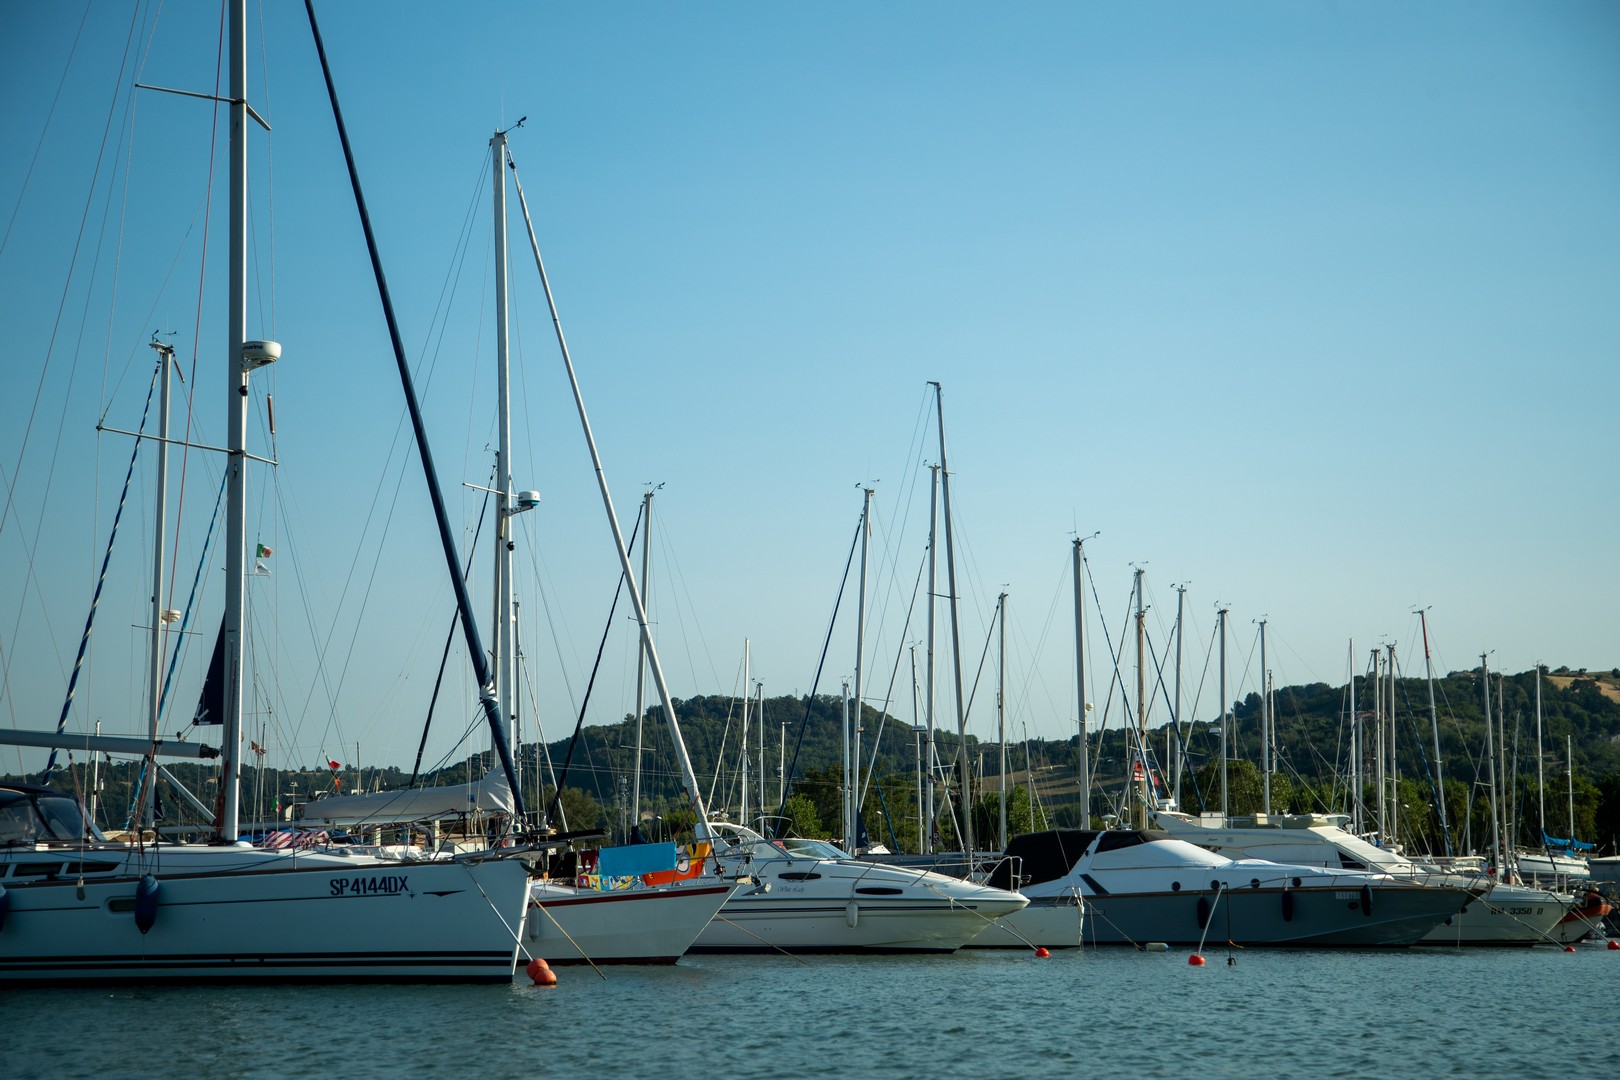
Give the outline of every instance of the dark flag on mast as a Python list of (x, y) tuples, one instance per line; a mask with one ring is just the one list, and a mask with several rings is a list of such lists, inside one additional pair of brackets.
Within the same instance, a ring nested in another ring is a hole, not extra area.
[(225, 690), (223, 620), (208, 667), (196, 712), (193, 718), (193, 725), (215, 725), (223, 723), (225, 707)]

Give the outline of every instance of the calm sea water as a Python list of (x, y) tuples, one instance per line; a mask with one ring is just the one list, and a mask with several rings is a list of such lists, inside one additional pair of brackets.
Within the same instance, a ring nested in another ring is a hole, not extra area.
[(1190, 967), (1186, 950), (1151, 955), (1118, 949), (1060, 952), (1042, 960), (1023, 953), (972, 952), (930, 957), (701, 957), (663, 968), (562, 968), (557, 986), (431, 987), (119, 988), (0, 991), (0, 1076), (11, 1078), (120, 1077), (389, 1077), (439, 1075), (486, 1079), (567, 1075), (693, 1078), (833, 1076), (936, 1077), (1255, 1077), (1614, 1076), (1620, 1073), (1620, 1035), (1610, 1018), (1620, 981), (1620, 952), (1582, 945), (1572, 954), (1557, 949), (1375, 952), (1215, 951), (1204, 968)]

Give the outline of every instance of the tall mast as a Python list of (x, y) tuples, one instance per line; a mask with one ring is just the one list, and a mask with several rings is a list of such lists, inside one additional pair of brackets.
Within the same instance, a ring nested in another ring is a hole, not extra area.
[[(1541, 683), (1541, 663), (1538, 659), (1536, 663), (1535, 682), (1538, 799), (1538, 826), (1544, 839), (1546, 835), (1546, 827), (1544, 787), (1544, 766)], [(1574, 834), (1572, 829), (1570, 834), (1572, 840)]]
[[(1182, 679), (1182, 651), (1184, 632), (1184, 607), (1186, 583), (1175, 586), (1178, 595), (1176, 625), (1176, 652), (1174, 714), (1172, 720), (1175, 728), (1173, 784), (1171, 790), (1174, 798), (1180, 800), (1182, 765), (1180, 717), (1182, 709), (1181, 703)], [(1177, 810), (1181, 809), (1178, 801)]]
[(1573, 778), (1572, 735), (1566, 735), (1566, 772), (1567, 778), (1569, 838), (1571, 842), (1569, 850), (1573, 853), (1575, 837), (1573, 802)]
[(1373, 676), (1374, 728), (1374, 780), (1377, 792), (1376, 802), (1378, 829), (1381, 838), (1387, 836), (1387, 807), (1385, 787), (1384, 752), (1383, 694), (1381, 652), (1376, 646), (1371, 652), (1371, 663)]
[(1396, 720), (1396, 687), (1395, 644), (1387, 644), (1387, 677), (1388, 699), (1387, 721), (1388, 729), (1389, 825), (1388, 833), (1392, 844), (1399, 843), (1399, 797), (1397, 755), (1396, 751), (1398, 731)]
[(974, 850), (972, 802), (965, 727), (965, 705), (962, 680), (957, 590), (954, 560), (950, 490), (950, 473), (948, 469), (943, 421), (942, 388), (938, 381), (930, 383), (935, 387), (940, 447), (939, 467), (942, 485), (947, 572), (948, 599), (951, 621), (952, 654), (959, 746), (963, 851), (971, 862)]
[(1221, 735), (1220, 742), (1221, 764), (1221, 804), (1223, 825), (1230, 820), (1228, 761), (1229, 696), (1227, 690), (1227, 662), (1226, 629), (1228, 608), (1218, 606), (1218, 616), (1220, 647), (1220, 660), (1219, 683), (1221, 702)]
[(1006, 610), (1007, 592), (1002, 592), (998, 598), (999, 642), (998, 686), (997, 695), (999, 774), (998, 782), (999, 802), (999, 850), (1005, 851), (1008, 843), (1007, 828), (1007, 786), (1006, 782), (1007, 768), (1005, 710), (1006, 664), (1005, 648), (1006, 628)]
[(1349, 697), (1351, 760), (1351, 796), (1350, 805), (1353, 829), (1358, 835), (1364, 831), (1362, 779), (1362, 755), (1361, 732), (1359, 721), (1356, 679), (1354, 672), (1355, 654), (1352, 638), (1348, 646), (1347, 665), (1349, 672)]
[(748, 755), (749, 694), (749, 639), (745, 638), (745, 646), (743, 675), (742, 714), (740, 728), (740, 747), (741, 769), (739, 822), (745, 824), (748, 819), (749, 760)]
[(1506, 880), (1504, 864), (1502, 858), (1502, 839), (1499, 816), (1494, 738), (1494, 725), (1491, 713), (1489, 673), (1486, 654), (1481, 654), (1481, 666), (1485, 724), (1487, 741), (1486, 754), (1488, 767), (1492, 829), (1491, 845), (1494, 865), (1497, 869), (1499, 880)]
[[(154, 340), (150, 345), (158, 354), (160, 389), (159, 434), (157, 442), (157, 471), (155, 493), (153, 578), (151, 612), (152, 619), (149, 652), (149, 698), (148, 702), (149, 736), (154, 743), (158, 740), (161, 708), (164, 618), (163, 587), (166, 541), (165, 532), (167, 516), (166, 503), (169, 420), (171, 404), (171, 386), (170, 371), (175, 350), (167, 344)], [(150, 764), (141, 795), (142, 803), (140, 821), (145, 827), (153, 824), (156, 778), (155, 761)]]
[(842, 705), (841, 720), (841, 770), (843, 774), (840, 797), (840, 811), (842, 830), (841, 847), (850, 854), (854, 853), (854, 828), (852, 822), (853, 785), (849, 781), (851, 762), (850, 718), (850, 685), (847, 677), (841, 683), (841, 701)]
[[(635, 824), (639, 827), (641, 779), (643, 762), (644, 718), (644, 678), (646, 670), (646, 653), (644, 645), (638, 637), (635, 703), (636, 729), (636, 746), (632, 792), (632, 813)], [(643, 496), (643, 510), (641, 580), (644, 593), (650, 604), (650, 553), (651, 547), (653, 490), (648, 490)]]
[(871, 531), (870, 512), (873, 489), (863, 487), (863, 507), (861, 519), (861, 552), (857, 614), (857, 631), (853, 727), (851, 733), (850, 771), (846, 773), (845, 782), (849, 786), (850, 828), (848, 852), (854, 853), (859, 834), (855, 819), (860, 812), (861, 791), (860, 776), (861, 742), (860, 738), (863, 696), (863, 670), (869, 540)]
[(1263, 801), (1263, 812), (1269, 815), (1272, 810), (1271, 778), (1272, 774), (1272, 737), (1269, 701), (1268, 669), (1266, 659), (1266, 636), (1267, 618), (1259, 619), (1260, 640), (1261, 706)]
[(1423, 639), (1425, 663), (1431, 718), (1431, 728), (1434, 746), (1434, 794), (1445, 853), (1448, 858), (1452, 853), (1444, 794), (1442, 765), (1431, 653), (1426, 627), (1426, 611), (1419, 611)]
[(1085, 678), (1083, 583), (1083, 539), (1077, 538), (1073, 543), (1073, 564), (1075, 619), (1076, 668), (1078, 689), (1078, 760), (1080, 807), (1080, 827), (1085, 830), (1090, 828), (1091, 804), (1088, 723), (1088, 714), (1091, 707), (1087, 701)]
[(221, 753), (221, 804), (215, 839), (234, 844), (240, 832), (240, 761), (243, 714), (243, 700), (246, 501), (245, 478), (249, 367), (243, 348), (246, 338), (247, 286), (246, 200), (247, 194), (247, 98), (245, 1), (232, 2), (229, 20), (229, 168), (230, 208), (226, 342), (227, 452), (225, 567), (226, 581), (223, 638), (224, 710)]
[(497, 440), (495, 477), (496, 521), (494, 551), (494, 651), (495, 697), (509, 746), (515, 745), (516, 669), (513, 645), (512, 576), (512, 488), (508, 331), (508, 288), (505, 165), (506, 133), (497, 131), (489, 142), (492, 158), (495, 283), (495, 341), (497, 361)]
[(921, 852), (930, 855), (933, 851), (933, 824), (936, 812), (934, 795), (936, 747), (935, 738), (935, 651), (937, 578), (936, 567), (937, 546), (936, 541), (937, 514), (939, 499), (939, 465), (930, 465), (931, 480), (928, 564), (927, 618), (924, 696), (925, 704), (925, 727), (923, 756), (926, 779), (924, 797), (926, 801), (926, 827), (921, 838)]
[[(1504, 696), (1504, 674), (1497, 673), (1497, 708), (1498, 738), (1497, 749), (1500, 760), (1500, 784), (1501, 829), (1504, 875), (1512, 872), (1508, 865), (1513, 857), (1513, 782), (1507, 767), (1507, 755)], [(1505, 875), (1503, 880), (1513, 880)]]
[(1132, 774), (1139, 765), (1140, 772), (1138, 787), (1138, 827), (1144, 829), (1148, 828), (1148, 791), (1147, 758), (1145, 675), (1145, 610), (1143, 602), (1143, 568), (1137, 567), (1134, 572), (1135, 582), (1135, 620), (1137, 661), (1136, 665), (1137, 699), (1136, 706), (1137, 724), (1136, 764), (1132, 768)]
[(919, 853), (927, 851), (924, 809), (924, 793), (925, 781), (923, 733), (925, 729), (920, 720), (919, 688), (917, 677), (916, 644), (912, 643), (909, 649), (910, 657), (913, 706), (913, 724), (916, 770), (915, 776), (918, 849)]
[(763, 704), (763, 682), (755, 681), (756, 699), (757, 746), (758, 776), (758, 802), (760, 813), (764, 814), (768, 805), (766, 786), (765, 755), (765, 724)]

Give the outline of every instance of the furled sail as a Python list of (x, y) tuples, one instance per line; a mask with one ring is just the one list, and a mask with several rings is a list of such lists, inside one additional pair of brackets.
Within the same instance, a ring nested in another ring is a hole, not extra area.
[(514, 801), (503, 771), (497, 770), (472, 783), (448, 786), (321, 798), (306, 803), (297, 817), (304, 825), (317, 824), (338, 826), (377, 825), (429, 820), (476, 813), (513, 813)]

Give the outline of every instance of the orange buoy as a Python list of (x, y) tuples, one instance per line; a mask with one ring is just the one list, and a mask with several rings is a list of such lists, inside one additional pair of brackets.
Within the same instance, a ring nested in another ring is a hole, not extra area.
[(1035, 948), (1034, 956), (1038, 958), (1046, 958), (1050, 956), (1050, 952), (1045, 946)]
[(541, 958), (533, 958), (526, 967), (527, 974), (536, 985), (555, 985), (557, 981), (556, 977), (545, 960)]
[(1190, 955), (1187, 963), (1191, 966), (1204, 966), (1206, 961), (1202, 955), (1194, 953)]

